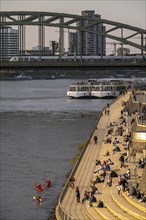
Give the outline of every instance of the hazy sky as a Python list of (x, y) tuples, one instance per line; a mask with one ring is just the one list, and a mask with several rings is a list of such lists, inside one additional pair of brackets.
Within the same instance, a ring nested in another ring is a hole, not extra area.
[[(145, 29), (146, 29), (146, 0), (86, 0), (88, 1), (80, 0), (64, 0), (66, 1), (58, 0), (24, 0), (16, 0), (18, 1), (10, 0), (0, 0), (1, 2), (1, 11), (36, 11), (57, 12), (68, 13), (72, 14), (76, 14), (80, 15), (82, 10), (95, 10), (96, 13), (101, 15), (101, 18), (128, 24), (133, 26), (138, 27)], [(50, 35), (52, 37), (56, 35), (55, 31), (52, 31)]]

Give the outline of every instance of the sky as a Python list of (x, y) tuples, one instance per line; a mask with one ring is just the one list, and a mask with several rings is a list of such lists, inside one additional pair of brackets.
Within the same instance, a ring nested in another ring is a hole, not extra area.
[[(64, 0), (66, 1), (58, 0), (4, 0), (0, 0), (0, 5), (1, 11), (34, 11), (53, 12), (66, 13), (80, 15), (82, 10), (95, 10), (95, 14), (100, 14), (102, 19), (106, 19), (109, 20), (123, 23), (144, 29), (146, 29), (146, 0), (86, 0), (88, 1), (80, 0)], [(31, 36), (32, 28), (30, 29), (27, 34), (27, 47), (36, 46), (38, 40)], [(57, 40), (58, 36), (57, 29), (52, 29), (47, 34), (47, 31), (45, 37), (48, 45), (48, 40)], [(36, 37), (38, 34), (36, 28), (33, 31)]]

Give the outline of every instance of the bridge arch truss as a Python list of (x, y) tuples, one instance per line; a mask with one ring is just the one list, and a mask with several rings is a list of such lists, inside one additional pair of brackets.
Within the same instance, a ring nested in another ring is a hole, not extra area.
[[(146, 50), (146, 30), (126, 24), (121, 23), (104, 19), (93, 18), (77, 15), (61, 13), (47, 12), (20, 11), (14, 11), (10, 12), (0, 12), (0, 24), (1, 28), (9, 26), (18, 26), (19, 34), (19, 40), (20, 50), (25, 50), (25, 26), (39, 26), (39, 48), (43, 48), (45, 40), (44, 41), (45, 31), (44, 27), (58, 27), (60, 33), (59, 37), (60, 41), (60, 52), (62, 53), (64, 45), (64, 29), (68, 29), (82, 32), (86, 32), (96, 34), (119, 42), (122, 44), (129, 45), (140, 50), (142, 56)], [(97, 24), (102, 25), (108, 26), (108, 29), (101, 31), (93, 31), (92, 27)], [(139, 43), (132, 42), (132, 37), (139, 38)], [(113, 32), (120, 31), (120, 36), (118, 36)], [(129, 32), (131, 33), (127, 35), (126, 29)], [(77, 21), (81, 25), (77, 26)]]

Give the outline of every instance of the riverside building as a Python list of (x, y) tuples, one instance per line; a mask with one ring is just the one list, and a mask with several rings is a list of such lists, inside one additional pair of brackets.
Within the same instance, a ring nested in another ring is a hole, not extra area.
[(18, 56), (19, 50), (19, 35), (18, 30), (14, 29), (13, 29), (10, 27), (3, 27), (5, 28), (0, 28), (0, 60), (8, 60), (13, 56)]

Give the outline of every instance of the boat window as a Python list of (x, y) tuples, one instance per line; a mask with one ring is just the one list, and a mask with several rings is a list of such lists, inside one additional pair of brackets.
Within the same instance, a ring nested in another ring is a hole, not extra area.
[(74, 86), (75, 87), (71, 86), (69, 89), (69, 91), (76, 91), (76, 87)]
[(126, 89), (126, 86), (119, 86), (118, 89), (119, 90), (121, 91)]
[(94, 90), (99, 91), (100, 89), (100, 87), (96, 87), (96, 89)]

